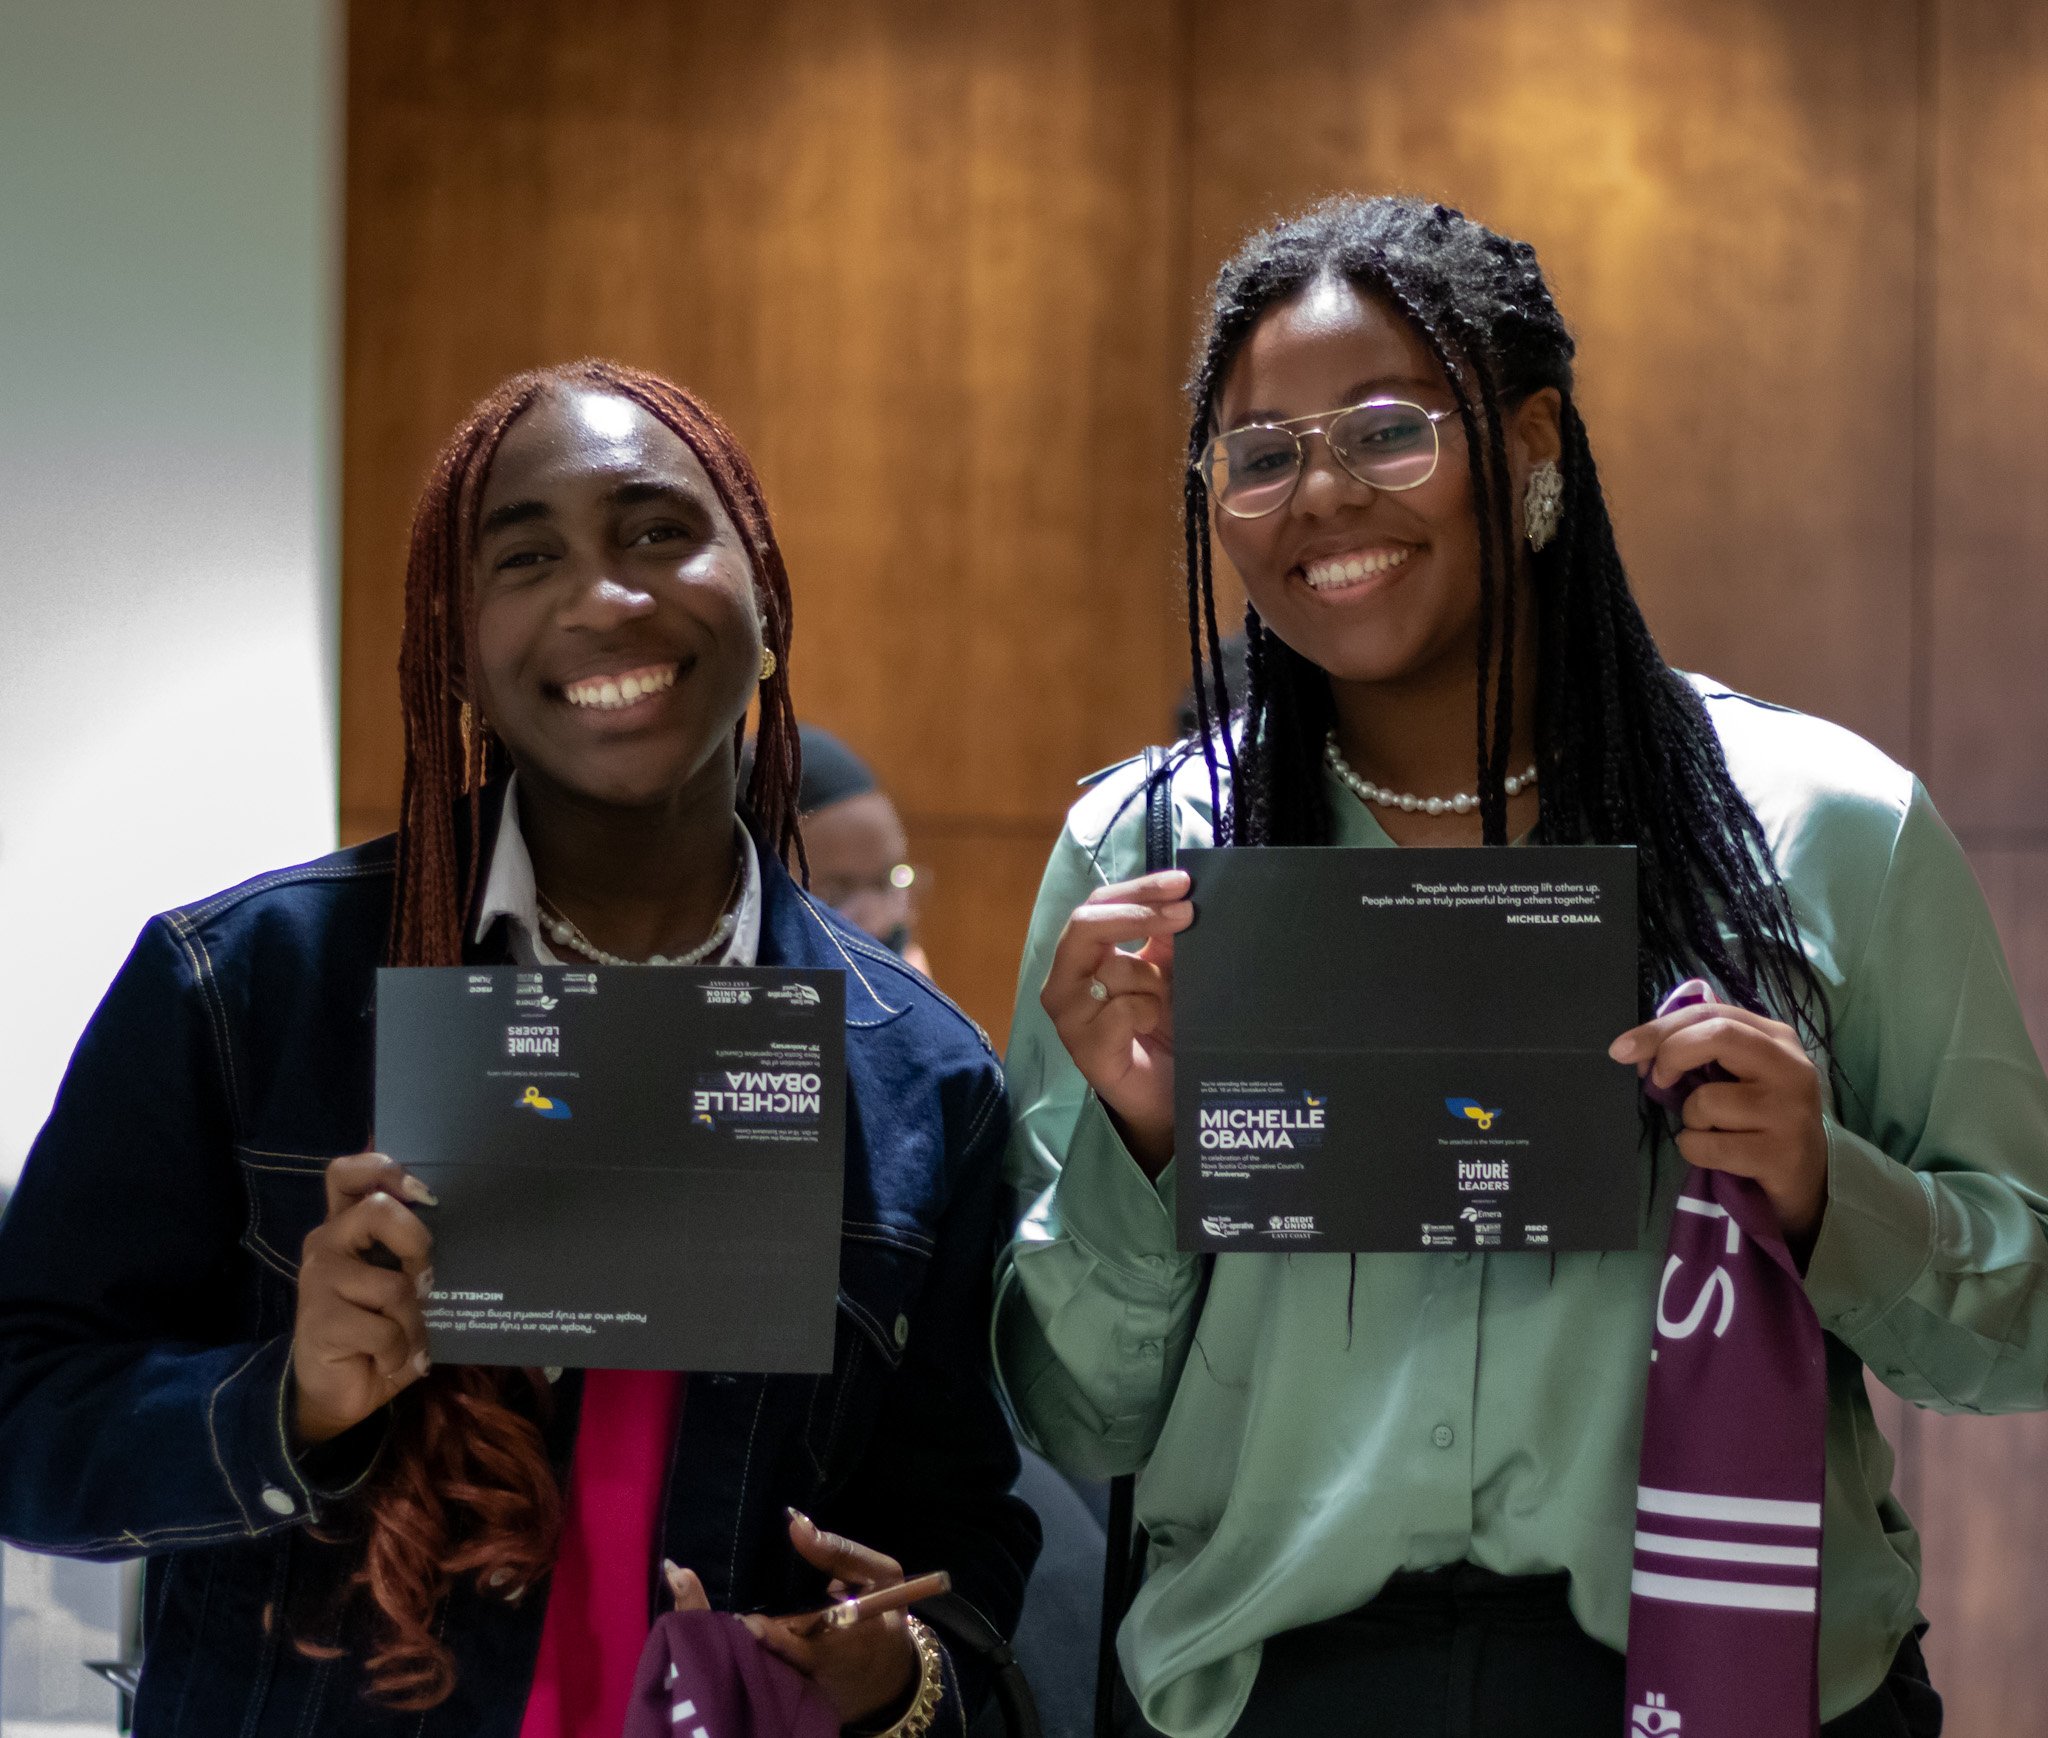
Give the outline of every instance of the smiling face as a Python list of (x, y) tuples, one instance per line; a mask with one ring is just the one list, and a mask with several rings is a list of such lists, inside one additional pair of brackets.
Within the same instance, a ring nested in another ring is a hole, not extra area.
[(584, 387), (545, 392), (506, 432), (485, 481), (471, 575), (476, 603), (477, 700), (525, 780), (543, 782), (570, 796), (620, 807), (660, 807), (696, 792), (730, 802), (732, 735), (754, 692), (763, 644), (753, 574), (744, 546), (699, 460), (675, 433), (630, 399)]
[[(1341, 682), (1396, 683), (1447, 675), (1473, 680), (1479, 609), (1479, 556), (1466, 442), (1455, 414), (1439, 421), (1440, 456), (1428, 480), (1410, 489), (1385, 492), (1355, 479), (1337, 463), (1320, 434), (1305, 435), (1306, 465), (1288, 504), (1256, 520), (1214, 515), (1214, 530), (1265, 623), (1287, 644)], [(1312, 416), (1374, 398), (1399, 398), (1434, 412), (1452, 410), (1455, 401), (1425, 342), (1406, 320), (1343, 280), (1324, 278), (1262, 315), (1226, 375), (1217, 403), (1218, 429)], [(1545, 388), (1512, 413), (1507, 429), (1516, 499), (1532, 462), (1555, 453), (1557, 395)]]

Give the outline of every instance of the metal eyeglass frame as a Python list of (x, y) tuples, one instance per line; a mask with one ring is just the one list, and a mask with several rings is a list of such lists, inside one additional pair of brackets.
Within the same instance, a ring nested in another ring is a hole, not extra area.
[[(1288, 505), (1306, 473), (1309, 459), (1303, 434), (1320, 434), (1339, 466), (1355, 480), (1377, 490), (1400, 492), (1421, 486), (1432, 478), (1442, 455), (1438, 423), (1459, 414), (1455, 409), (1433, 410), (1405, 399), (1377, 397), (1354, 404), (1285, 421), (1244, 424), (1211, 438), (1193, 468), (1220, 509), (1233, 518), (1248, 520), (1268, 516)], [(1329, 441), (1328, 426), (1345, 416), (1364, 409), (1398, 407), (1416, 411), (1427, 420), (1433, 441), (1429, 468), (1412, 482), (1388, 485), (1358, 474)], [(1232, 508), (1210, 479), (1219, 450), (1230, 436), (1256, 430), (1284, 431), (1294, 440), (1296, 463), (1290, 490), (1269, 506), (1247, 513)]]

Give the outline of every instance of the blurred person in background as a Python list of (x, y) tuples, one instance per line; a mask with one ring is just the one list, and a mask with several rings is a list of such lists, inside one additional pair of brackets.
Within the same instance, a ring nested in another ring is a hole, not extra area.
[[(649, 1620), (670, 1599), (734, 1611), (851, 1726), (965, 1733), (969, 1702), (951, 1652), (901, 1612), (819, 1634), (775, 1617), (932, 1568), (1007, 1629), (1037, 1545), (1034, 1520), (1009, 1491), (1019, 1463), (990, 1378), (985, 1322), (1006, 1107), (986, 1040), (926, 982), (795, 885), (799, 747), (790, 696), (791, 591), (751, 463), (719, 419), (672, 383), (609, 363), (516, 376), (479, 404), (437, 457), (415, 517), (400, 662), (407, 765), (400, 832), (170, 912), (150, 922), (87, 1030), (0, 1226), (0, 1535), (30, 1549), (104, 1560), (148, 1556), (147, 1649), (134, 1716), (139, 1738), (617, 1738)], [(432, 1285), (432, 1196), (370, 1141), (375, 974), (379, 965), (688, 963), (835, 969), (847, 981), (846, 1221), (834, 1364), (825, 1376), (514, 1370), (432, 1363), (422, 1307)], [(764, 735), (737, 819), (740, 729), (758, 696)]]
[[(910, 864), (907, 836), (898, 811), (866, 762), (839, 738), (813, 723), (798, 725), (803, 761), (798, 808), (812, 893), (849, 922), (930, 978), (930, 963), (914, 932), (921, 899), (928, 890), (929, 872)], [(750, 765), (755, 745), (750, 739), (742, 767)]]

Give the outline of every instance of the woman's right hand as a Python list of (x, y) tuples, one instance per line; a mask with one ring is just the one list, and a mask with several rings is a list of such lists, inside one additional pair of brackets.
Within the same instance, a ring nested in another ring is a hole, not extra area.
[[(1175, 868), (1099, 888), (1071, 915), (1054, 949), (1040, 1001), (1075, 1064), (1110, 1113), (1135, 1161), (1155, 1178), (1173, 1156), (1172, 988), (1174, 937), (1193, 921), (1189, 875)], [(1144, 943), (1136, 953), (1120, 952), (1121, 944)]]
[[(430, 1368), (422, 1301), (431, 1289), (431, 1234), (407, 1203), (437, 1204), (423, 1183), (384, 1154), (369, 1152), (334, 1159), (325, 1169), (326, 1219), (305, 1238), (299, 1275), (293, 1349), (297, 1440), (306, 1448), (327, 1441), (377, 1411)], [(397, 1270), (379, 1265), (367, 1258), (378, 1245), (400, 1261)]]

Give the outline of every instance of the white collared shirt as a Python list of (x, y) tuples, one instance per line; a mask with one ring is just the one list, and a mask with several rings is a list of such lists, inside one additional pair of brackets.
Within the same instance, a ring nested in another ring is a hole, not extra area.
[[(499, 918), (507, 919), (513, 959), (520, 965), (581, 964), (560, 959), (549, 947), (539, 919), (537, 886), (530, 856), (519, 821), (516, 773), (509, 779), (493, 845), (474, 938), (480, 942)], [(757, 963), (762, 921), (762, 879), (756, 846), (744, 826), (735, 819), (741, 858), (741, 886), (734, 927), (726, 949), (711, 964), (752, 966)]]

